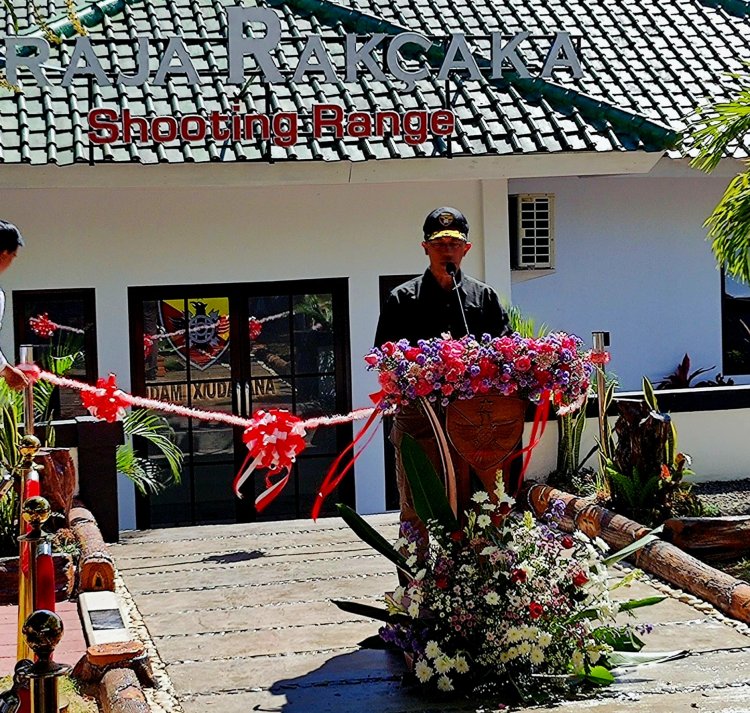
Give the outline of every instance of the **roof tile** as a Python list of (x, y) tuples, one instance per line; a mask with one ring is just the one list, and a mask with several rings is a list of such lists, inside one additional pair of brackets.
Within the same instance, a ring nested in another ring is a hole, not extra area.
[[(257, 0), (274, 7), (282, 20), (284, 40), (277, 56), (282, 67), (291, 72), (307, 35), (315, 31), (332, 41), (348, 30), (335, 11), (350, 9), (364, 13), (369, 26), (400, 27), (435, 35), (459, 31), (476, 36), (499, 30), (507, 35), (525, 29), (537, 35), (565, 29), (580, 41), (584, 76), (577, 80), (561, 74), (552, 82), (514, 80), (469, 82), (451, 81), (450, 97), (459, 121), (451, 145), (453, 155), (472, 155), (577, 151), (662, 150), (666, 134), (659, 125), (680, 131), (686, 116), (698, 101), (727, 97), (726, 72), (738, 71), (750, 54), (746, 38), (750, 30), (746, 0), (614, 0), (604, 3), (594, 0), (450, 0), (341, 0), (339, 5), (323, 0)], [(432, 142), (415, 147), (389, 136), (378, 139), (312, 137), (307, 119), (302, 120), (301, 139), (294, 147), (270, 146), (254, 137), (226, 144), (208, 136), (203, 143), (119, 144), (91, 148), (86, 137), (85, 115), (91, 105), (129, 108), (136, 115), (229, 113), (241, 87), (226, 85), (226, 7), (242, 0), (98, 0), (81, 13), (97, 45), (97, 53), (108, 72), (135, 72), (134, 37), (146, 35), (164, 39), (176, 34), (184, 36), (200, 75), (215, 79), (189, 88), (183, 78), (174, 77), (164, 86), (95, 88), (90, 103), (87, 86), (39, 88), (27, 81), (26, 95), (0, 97), (0, 163), (72, 163), (77, 161), (160, 162), (327, 160), (362, 160), (434, 155)], [(306, 116), (316, 102), (337, 103), (350, 110), (394, 109), (401, 112), (414, 108), (435, 109), (446, 106), (445, 85), (433, 76), (410, 95), (393, 77), (379, 82), (364, 72), (357, 83), (328, 85), (310, 74), (304, 82), (273, 86), (267, 96), (263, 86), (253, 80), (240, 104), (243, 112), (297, 111)], [(540, 43), (524, 48), (529, 63), (540, 65), (546, 52)], [(53, 53), (50, 65), (66, 66), (72, 49), (68, 43)], [(477, 56), (488, 57), (488, 42), (476, 40)], [(340, 61), (344, 46), (330, 44), (335, 63)], [(750, 155), (750, 145), (738, 147), (737, 156)], [(50, 4), (62, 9), (62, 0)]]

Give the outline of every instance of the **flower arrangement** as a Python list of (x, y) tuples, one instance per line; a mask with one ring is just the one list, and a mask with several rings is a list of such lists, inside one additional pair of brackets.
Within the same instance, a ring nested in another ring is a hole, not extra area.
[[(427, 526), (429, 540), (425, 543), (416, 531), (405, 529), (393, 548), (352, 511), (340, 505), (339, 512), (360, 536), (389, 558), (406, 574), (407, 583), (385, 596), (386, 610), (349, 602), (336, 602), (342, 609), (382, 620), (381, 639), (406, 653), (418, 682), (425, 688), (442, 692), (454, 691), (499, 697), (506, 703), (544, 702), (574, 695), (585, 685), (600, 686), (615, 682), (611, 670), (644, 646), (638, 635), (644, 628), (616, 621), (617, 613), (660, 602), (663, 596), (617, 603), (611, 599), (607, 567), (657, 537), (653, 534), (606, 559), (607, 545), (598, 538), (592, 540), (582, 533), (565, 534), (558, 527), (565, 505), (556, 500), (541, 521), (514, 509), (514, 501), (504, 493), (500, 474), (496, 493), (476, 492), (461, 526), (449, 506), (440, 480), (418, 444), (406, 435), (402, 446), (416, 511)], [(633, 571), (614, 586), (625, 586), (638, 572)]]
[(582, 403), (588, 390), (593, 369), (590, 351), (583, 350), (583, 342), (576, 336), (559, 332), (536, 338), (523, 337), (518, 334), (499, 338), (484, 334), (479, 341), (470, 335), (456, 340), (445, 334), (440, 338), (421, 340), (414, 347), (405, 340), (387, 343), (370, 351), (365, 357), (368, 370), (377, 370), (383, 393), (381, 409), (394, 411), (420, 398), (446, 405), (454, 399), (467, 399), (479, 394), (491, 393), (518, 396), (538, 404), (548, 393), (561, 413), (574, 410)]

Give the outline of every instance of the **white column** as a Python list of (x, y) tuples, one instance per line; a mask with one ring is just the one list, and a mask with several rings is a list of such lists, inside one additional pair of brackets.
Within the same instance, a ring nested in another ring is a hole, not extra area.
[(511, 294), (511, 279), (508, 206), (508, 179), (493, 179), (480, 181), (481, 193), (484, 273), (483, 279), (495, 289), (503, 300), (510, 302)]

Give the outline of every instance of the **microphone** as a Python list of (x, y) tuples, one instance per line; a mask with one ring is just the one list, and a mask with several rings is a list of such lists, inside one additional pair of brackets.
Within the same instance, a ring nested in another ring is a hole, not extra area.
[(469, 330), (463, 305), (456, 280), (457, 266), (452, 262), (448, 262), (445, 267), (447, 274), (451, 276), (453, 283), (455, 292), (457, 296), (459, 306), (465, 329), (466, 336), (469, 334)]

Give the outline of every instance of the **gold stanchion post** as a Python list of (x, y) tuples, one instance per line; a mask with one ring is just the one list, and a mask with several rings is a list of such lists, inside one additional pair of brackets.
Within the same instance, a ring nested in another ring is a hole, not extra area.
[(30, 615), (24, 624), (23, 633), (30, 648), (38, 660), (26, 670), (25, 675), (30, 682), (31, 692), (31, 713), (58, 713), (58, 678), (71, 670), (70, 666), (53, 662), (52, 655), (63, 634), (63, 624), (61, 618), (54, 612), (47, 610), (37, 610)]
[[(40, 447), (39, 439), (32, 435), (26, 435), (21, 439), (20, 450), (22, 460), (18, 468), (19, 536), (19, 581), (18, 616), (17, 660), (28, 659), (32, 657), (31, 652), (26, 643), (22, 633), (23, 624), (34, 609), (34, 583), (31, 576), (32, 568), (35, 564), (35, 559), (30, 556), (30, 545), (25, 542), (26, 526), (31, 521), (24, 518), (24, 496), (30, 476), (40, 467), (34, 463), (34, 458)], [(31, 507), (38, 509), (38, 504)]]

